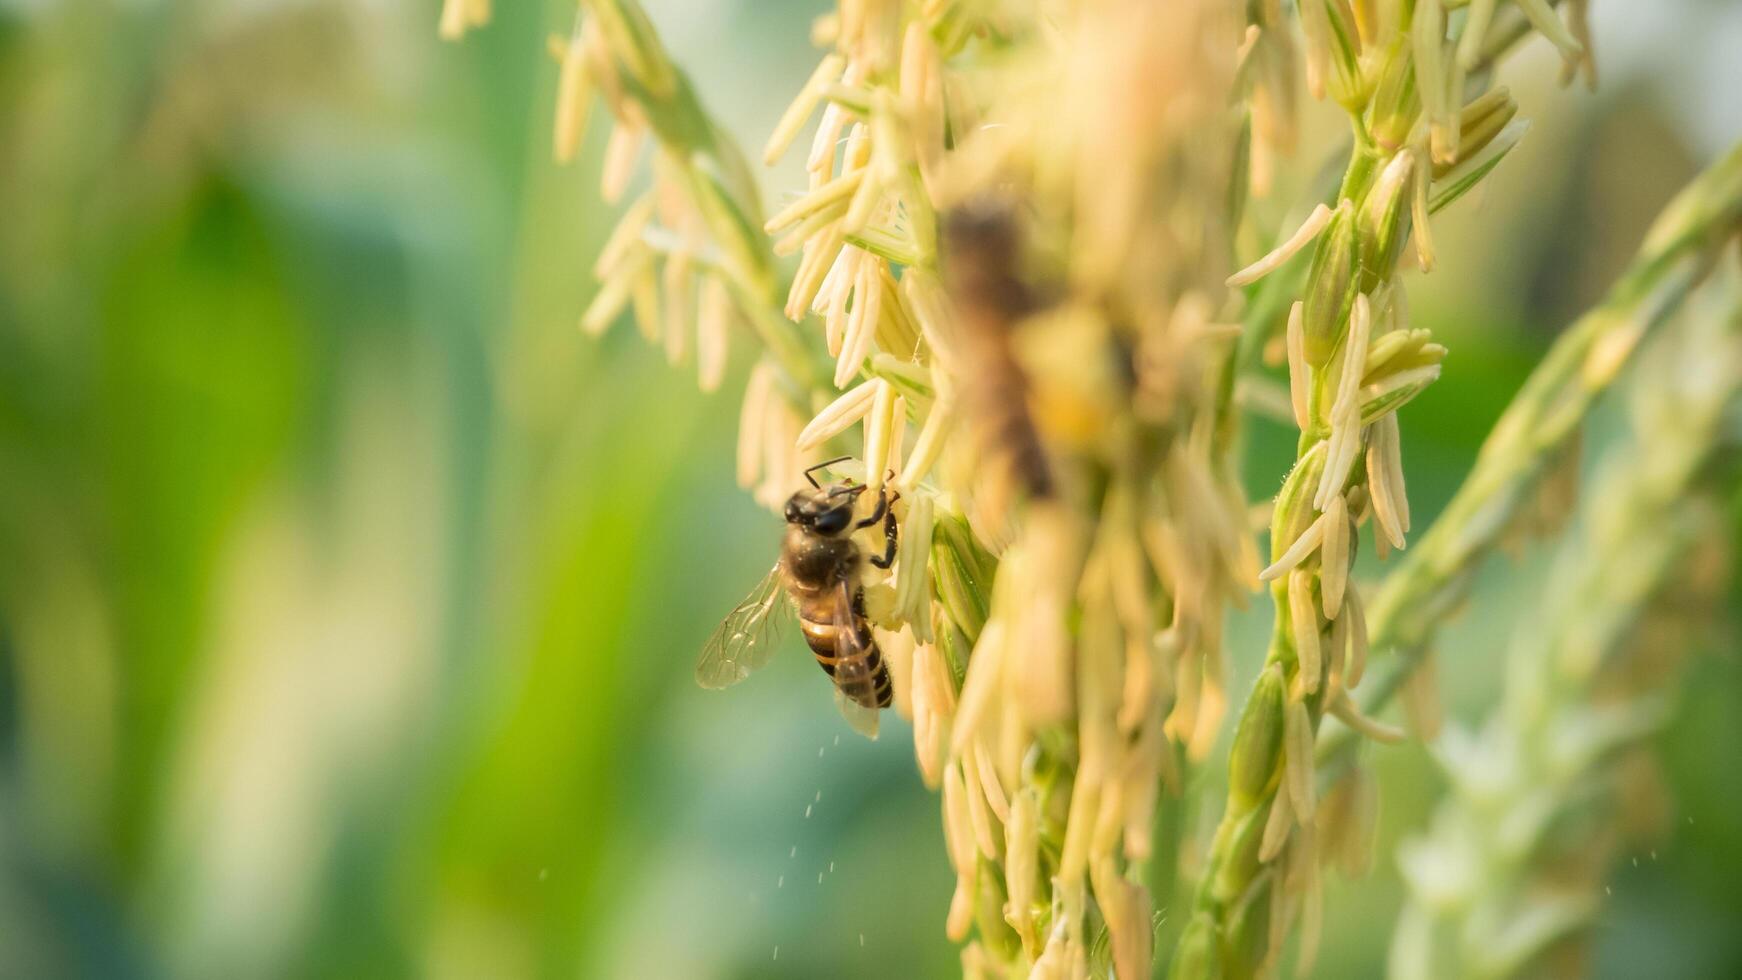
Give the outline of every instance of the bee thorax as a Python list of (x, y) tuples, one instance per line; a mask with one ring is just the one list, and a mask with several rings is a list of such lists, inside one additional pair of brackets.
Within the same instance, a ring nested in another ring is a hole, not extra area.
[(796, 594), (813, 594), (825, 591), (831, 586), (854, 573), (858, 563), (858, 549), (850, 539), (822, 537), (798, 526), (789, 526), (786, 532), (782, 555), (782, 565), (790, 586)]

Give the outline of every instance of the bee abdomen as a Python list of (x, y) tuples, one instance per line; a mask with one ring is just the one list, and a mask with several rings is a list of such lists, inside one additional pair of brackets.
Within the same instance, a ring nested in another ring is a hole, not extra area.
[(837, 655), (837, 626), (833, 623), (820, 623), (800, 617), (801, 630), (819, 665), (847, 698), (865, 707), (874, 708), (889, 707), (892, 703), (892, 681), (879, 649), (866, 624), (860, 623), (854, 627), (858, 632), (854, 651), (843, 657)]

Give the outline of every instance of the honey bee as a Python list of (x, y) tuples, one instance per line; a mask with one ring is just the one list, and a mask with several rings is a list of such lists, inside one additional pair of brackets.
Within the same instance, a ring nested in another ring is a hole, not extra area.
[[(895, 558), (898, 529), (892, 506), (900, 495), (880, 489), (874, 511), (862, 519), (857, 518), (858, 503), (869, 487), (849, 480), (824, 486), (817, 483), (814, 472), (851, 457), (842, 457), (812, 466), (804, 474), (812, 489), (795, 492), (784, 505), (786, 528), (779, 560), (750, 595), (727, 615), (708, 639), (696, 669), (697, 682), (704, 688), (721, 689), (740, 682), (771, 659), (786, 611), (796, 612), (802, 634), (823, 671), (832, 679), (841, 711), (858, 731), (875, 738), (879, 710), (892, 704), (892, 684), (864, 609), (863, 564), (887, 570)], [(884, 547), (881, 554), (868, 554), (852, 539), (855, 533), (882, 523)]]
[(1043, 302), (1021, 275), (1022, 234), (1014, 209), (1003, 203), (984, 198), (945, 214), (943, 252), (945, 283), (956, 308), (963, 337), (978, 368), (966, 390), (970, 412), (979, 420), (981, 448), (1014, 484), (1033, 498), (1049, 497), (1054, 489), (1050, 465), (1028, 408), (1029, 384), (1012, 348), (1012, 338), (1019, 322), (1043, 307)]

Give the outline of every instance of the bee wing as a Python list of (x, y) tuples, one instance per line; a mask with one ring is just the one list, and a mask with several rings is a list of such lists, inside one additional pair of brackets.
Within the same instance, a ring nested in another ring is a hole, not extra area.
[(854, 730), (868, 739), (875, 741), (879, 732), (880, 710), (864, 706), (853, 701), (837, 688), (835, 692), (835, 699), (840, 712)]
[(852, 592), (844, 579), (840, 584), (835, 604), (835, 696), (838, 708), (853, 729), (869, 739), (877, 739), (880, 710), (863, 702), (875, 702), (877, 676), (872, 673), (861, 628), (866, 628), (855, 615)]
[(720, 689), (736, 684), (767, 664), (778, 644), (780, 629), (789, 610), (789, 603), (784, 599), (779, 564), (777, 563), (750, 594), (723, 619), (706, 642), (696, 668), (696, 679), (703, 688)]

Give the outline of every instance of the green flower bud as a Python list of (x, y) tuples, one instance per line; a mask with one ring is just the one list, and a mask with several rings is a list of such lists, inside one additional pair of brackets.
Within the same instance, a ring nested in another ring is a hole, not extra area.
[(1271, 808), (1267, 805), (1256, 809), (1231, 824), (1226, 822), (1219, 828), (1213, 851), (1220, 856), (1211, 887), (1213, 896), (1223, 904), (1231, 903), (1248, 889), (1251, 881), (1257, 876), (1262, 863), (1259, 858), (1264, 830)]
[(1399, 37), (1387, 51), (1372, 99), (1368, 124), (1370, 135), (1387, 150), (1395, 151), (1406, 143), (1421, 111), (1420, 95), (1417, 91), (1412, 53), (1404, 38)]
[(1413, 329), (1384, 335), (1380, 339), (1383, 343), (1376, 343), (1372, 353), (1384, 354), (1383, 358), (1371, 359), (1361, 381), (1362, 385), (1376, 385), (1401, 372), (1441, 364), (1447, 352), (1443, 345), (1431, 342), (1431, 332), (1425, 329)]
[(1470, 128), (1496, 112), (1507, 112), (1509, 119), (1511, 114), (1516, 112), (1517, 106), (1506, 86), (1499, 86), (1488, 91), (1465, 105), (1460, 114), (1460, 127), (1466, 134)]
[(1410, 356), (1428, 342), (1431, 336), (1430, 331), (1422, 328), (1412, 328), (1383, 334), (1373, 340), (1364, 363), (1363, 384), (1369, 384), (1382, 375), (1391, 372), (1393, 360)]
[(1349, 113), (1358, 115), (1366, 103), (1369, 93), (1367, 78), (1361, 71), (1354, 43), (1357, 39), (1352, 24), (1333, 15), (1330, 19), (1333, 30), (1332, 56), (1331, 61), (1334, 69), (1328, 85), (1332, 98)]
[(1228, 928), (1227, 961), (1230, 974), (1237, 976), (1254, 976), (1266, 955), (1269, 943), (1274, 874), (1265, 874), (1254, 881), (1231, 914)]
[(1206, 913), (1198, 913), (1187, 925), (1178, 942), (1168, 980), (1219, 980), (1224, 974), (1214, 920)]
[(1358, 289), (1361, 293), (1370, 293), (1390, 274), (1408, 237), (1410, 196), (1413, 189), (1410, 179), (1414, 161), (1414, 154), (1402, 152), (1396, 154), (1385, 166), (1363, 204), (1359, 216), (1361, 262)]
[(1281, 666), (1272, 662), (1260, 675), (1249, 698), (1236, 731), (1230, 757), (1230, 800), (1240, 813), (1257, 806), (1276, 779), (1284, 728), (1284, 681)]
[(958, 691), (965, 677), (966, 667), (971, 656), (972, 642), (939, 605), (934, 610), (934, 632), (936, 636), (936, 644), (943, 657)]
[(1329, 226), (1320, 236), (1310, 273), (1303, 311), (1303, 328), (1305, 352), (1308, 364), (1320, 369), (1329, 362), (1344, 328), (1357, 288), (1356, 276), (1358, 239), (1355, 214), (1343, 207), (1334, 215)]
[(1311, 501), (1321, 479), (1325, 456), (1325, 443), (1321, 440), (1300, 459), (1290, 473), (1277, 497), (1272, 513), (1270, 562), (1276, 562), (1312, 523), (1316, 516)]
[(589, 7), (608, 40), (611, 51), (620, 59), (629, 77), (655, 97), (662, 99), (669, 97), (676, 87), (676, 70), (672, 65), (651, 22), (637, 4), (611, 3), (596, 3)]
[(975, 891), (975, 919), (979, 936), (1001, 959), (1012, 959), (1021, 948), (1020, 938), (1005, 919), (1006, 893), (1001, 873), (993, 862), (982, 859), (977, 863), (977, 887)]
[(973, 539), (972, 533), (960, 517), (940, 517), (934, 526), (933, 548), (934, 582), (938, 598), (949, 617), (971, 643), (976, 640), (986, 621), (992, 581), (989, 556), (982, 562), (983, 551)]
[(1519, 106), (1504, 86), (1488, 92), (1469, 103), (1460, 114), (1460, 136), (1458, 152), (1453, 160), (1434, 165), (1434, 176), (1437, 180), (1451, 171), (1456, 165), (1472, 158), (1485, 149), (1516, 115)]
[(1478, 152), (1461, 156), (1456, 164), (1440, 179), (1433, 182), (1427, 206), (1428, 214), (1436, 213), (1456, 200), (1480, 183), (1517, 144), (1528, 128), (1528, 123), (1515, 119), (1495, 133)]
[(1439, 377), (1440, 371), (1438, 364), (1395, 372), (1368, 388), (1361, 406), (1362, 425), (1368, 425), (1389, 413), (1394, 412), (1423, 391), (1430, 384)]

